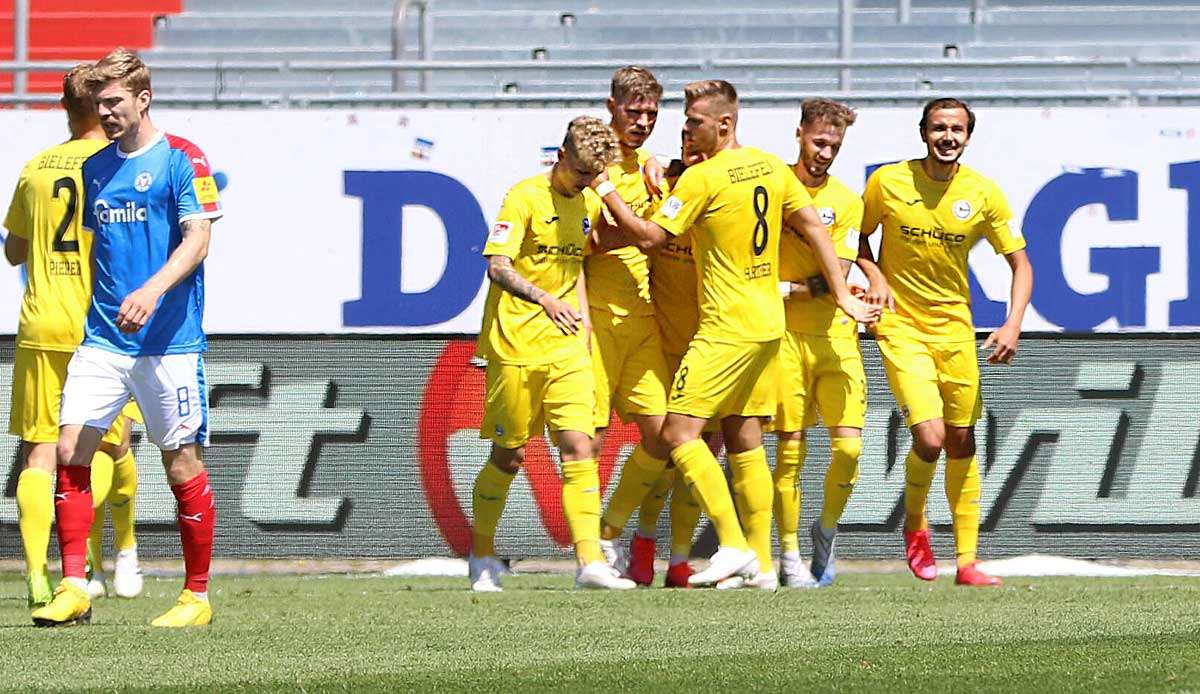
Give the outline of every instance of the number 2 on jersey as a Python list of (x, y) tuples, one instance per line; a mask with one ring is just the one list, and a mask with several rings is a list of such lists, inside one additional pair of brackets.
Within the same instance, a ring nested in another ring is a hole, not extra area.
[(757, 221), (754, 229), (753, 242), (753, 249), (754, 255), (761, 255), (768, 245), (768, 223), (766, 217), (769, 202), (767, 189), (760, 185), (753, 190), (753, 208)]
[(67, 190), (66, 205), (66, 212), (58, 225), (52, 245), (53, 252), (79, 253), (79, 240), (66, 240), (65, 236), (74, 221), (78, 202), (78, 192), (75, 180), (70, 177), (64, 177), (54, 181), (53, 194), (55, 198), (60, 197), (60, 191)]

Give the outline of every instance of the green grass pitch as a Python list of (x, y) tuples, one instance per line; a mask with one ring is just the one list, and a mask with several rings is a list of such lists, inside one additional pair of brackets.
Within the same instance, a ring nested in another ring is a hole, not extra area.
[(1010, 578), (1001, 589), (961, 589), (944, 577), (930, 586), (898, 574), (847, 574), (832, 589), (776, 592), (646, 589), (624, 594), (572, 592), (567, 575), (532, 575), (507, 578), (504, 594), (474, 595), (465, 590), (465, 579), (334, 576), (218, 576), (214, 582), (215, 625), (177, 632), (151, 629), (147, 622), (171, 605), (180, 579), (148, 579), (146, 593), (139, 600), (97, 600), (91, 626), (38, 630), (29, 621), (21, 576), (3, 573), (0, 577), (0, 689), (7, 691), (87, 690), (268, 691), (683, 691), (978, 691), (1095, 692), (1200, 690), (1200, 579), (1158, 577), (1130, 579)]

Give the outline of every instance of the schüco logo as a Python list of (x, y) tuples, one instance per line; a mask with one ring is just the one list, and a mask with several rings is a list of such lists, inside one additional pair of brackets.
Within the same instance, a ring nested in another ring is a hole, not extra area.
[(941, 229), (926, 229), (904, 225), (900, 225), (900, 230), (903, 237), (915, 239), (931, 239), (948, 244), (960, 244), (964, 242), (966, 237), (964, 234), (949, 233)]
[(107, 202), (102, 199), (95, 203), (94, 212), (98, 221), (103, 224), (142, 222), (147, 221), (147, 209), (131, 201), (127, 202), (123, 207), (114, 208), (109, 206)]
[[(467, 484), (486, 461), (486, 445), (464, 445), (464, 441), (477, 442), (484, 401), (484, 371), (469, 364), (475, 344), (467, 339), (447, 342), (430, 375), (422, 399), (418, 439), (421, 480), (432, 517), (445, 541), (454, 552), (464, 556), (470, 552), (472, 523), (460, 501), (453, 471), (467, 469), (469, 474), (459, 476), (459, 485)], [(554, 543), (563, 548), (571, 546), (570, 532), (562, 512), (560, 479), (554, 459), (544, 437), (535, 437), (527, 444), (524, 472), (532, 493), (532, 499), (545, 532)], [(614, 474), (615, 460), (637, 442), (637, 428), (614, 419), (609, 428), (599, 462), (602, 494), (617, 479)], [(519, 515), (510, 507), (523, 502), (510, 495), (508, 517)], [(502, 520), (499, 535), (502, 539), (507, 532)], [(509, 528), (510, 536), (527, 528)], [(467, 487), (462, 496), (469, 500), (471, 489)]]

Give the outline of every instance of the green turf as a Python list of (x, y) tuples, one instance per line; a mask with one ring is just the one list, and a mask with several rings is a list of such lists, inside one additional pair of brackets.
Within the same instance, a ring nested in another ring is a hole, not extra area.
[(109, 599), (96, 602), (92, 626), (41, 630), (30, 625), (21, 577), (0, 574), (0, 689), (22, 691), (57, 689), (125, 690), (169, 688), (198, 691), (318, 691), (441, 690), (503, 692), (540, 690), (591, 691), (714, 691), (718, 690), (823, 691), (1147, 691), (1200, 690), (1199, 580), (1178, 578), (1106, 579), (1010, 579), (1001, 590), (957, 589), (945, 578), (931, 586), (902, 575), (845, 575), (833, 589), (779, 593), (647, 590), (626, 594), (572, 592), (567, 576), (509, 577), (504, 594), (475, 596), (465, 590), (465, 580), (364, 577), (220, 577), (213, 586), (217, 620), (213, 627), (180, 631), (151, 630), (148, 621), (172, 603), (179, 580), (148, 580), (146, 595), (134, 601)]

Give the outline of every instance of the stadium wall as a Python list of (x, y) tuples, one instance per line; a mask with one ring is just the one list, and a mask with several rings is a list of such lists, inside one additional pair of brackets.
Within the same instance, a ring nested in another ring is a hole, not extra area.
[[(219, 513), (215, 552), (218, 557), (416, 557), (461, 554), (468, 550), (471, 483), (488, 450), (477, 434), (483, 398), (483, 371), (469, 364), (473, 340), (404, 336), (216, 337), (207, 358), (213, 444), (206, 453)], [(1195, 393), (1200, 392), (1195, 339), (1183, 336), (1039, 336), (1026, 337), (1015, 366), (982, 368), (986, 410), (978, 429), (980, 462), (984, 469), (982, 555), (996, 557), (1036, 552), (1085, 557), (1193, 557), (1200, 552), (1200, 450), (1200, 422), (1195, 415)], [(899, 557), (903, 460), (909, 436), (889, 394), (874, 341), (863, 339), (870, 398), (860, 481), (846, 513), (838, 552), (845, 557)], [(531, 442), (526, 474), (517, 481), (497, 539), (500, 552), (512, 556), (569, 556), (556, 470), (544, 440)], [(173, 503), (153, 446), (139, 437), (135, 446), (142, 483), (138, 501), (139, 544), (145, 556), (178, 556)], [(15, 436), (0, 437), (5, 487), (0, 506), (0, 556), (20, 557), (14, 494), (17, 477)], [(802, 480), (805, 502), (802, 529), (816, 514), (828, 452), (824, 433), (814, 434)], [(633, 446), (636, 430), (615, 425), (602, 456), (602, 481), (607, 495), (616, 483), (612, 468)], [(929, 499), (937, 552), (952, 557), (946, 502), (939, 478)], [(0, 343), (0, 412), (7, 411), (10, 396), (12, 341)], [(712, 547), (711, 533), (699, 532), (696, 552)]]
[[(478, 253), (507, 187), (551, 162), (566, 122), (580, 110), (552, 109), (289, 110), (155, 110), (156, 123), (201, 145), (216, 172), (227, 217), (217, 225), (207, 269), (207, 329), (214, 333), (472, 333), (478, 330), (485, 286), (485, 267)], [(1025, 329), (1048, 331), (1190, 331), (1200, 329), (1200, 148), (1194, 108), (982, 108), (966, 162), (999, 181), (1027, 237), (1037, 280)], [(868, 108), (850, 132), (833, 172), (858, 190), (873, 166), (923, 154), (916, 127), (919, 108)], [(2, 111), (0, 129), (21, 134), (0, 151), (0, 190), (11, 190), (22, 164), (39, 150), (65, 136), (61, 112)], [(1003, 320), (1009, 283), (1007, 264), (982, 243), (971, 255), (975, 318), (979, 327), (994, 326)], [(789, 108), (747, 108), (740, 119), (741, 141), (793, 158), (797, 111)], [(655, 153), (677, 153), (682, 115), (673, 108), (664, 110), (649, 146)], [(0, 316), (0, 326), (16, 326), (21, 280), (19, 273), (0, 272)]]

